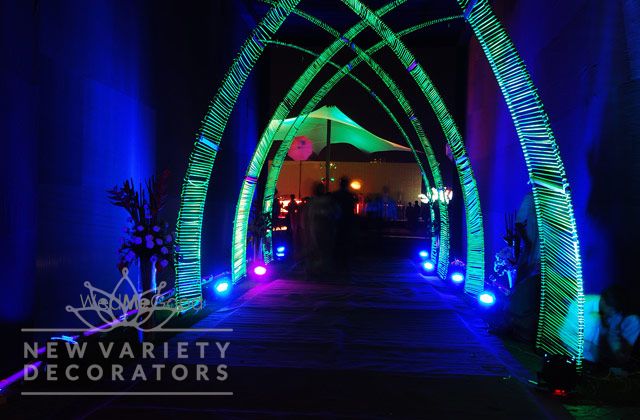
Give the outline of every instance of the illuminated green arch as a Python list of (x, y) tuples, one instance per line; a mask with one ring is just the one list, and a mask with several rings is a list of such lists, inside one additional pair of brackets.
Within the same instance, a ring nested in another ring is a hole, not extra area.
[[(381, 79), (390, 90), (410, 121), (423, 147), (437, 188), (442, 188), (442, 181), (437, 160), (420, 122), (417, 118), (402, 91), (386, 73), (370, 56), (384, 46), (386, 42), (382, 41), (363, 52), (354, 42), (348, 44), (357, 55), (351, 62), (341, 68), (317, 93), (300, 114), (305, 114), (312, 111), (322, 98), (346, 75), (350, 75), (352, 70), (362, 62), (366, 62)], [(448, 210), (446, 204), (439, 202), (440, 247), (436, 246), (437, 240), (436, 235), (432, 236), (431, 250), (439, 252), (433, 255), (438, 264), (438, 272), (441, 277), (445, 277), (448, 269), (449, 259), (449, 229)], [(301, 120), (289, 134), (276, 153), (266, 185), (263, 203), (263, 212), (270, 213), (273, 202), (273, 195), (281, 167), (298, 127), (302, 124)], [(347, 36), (341, 37), (340, 33), (323, 22), (308, 14), (295, 8), (293, 12), (315, 24), (332, 35), (340, 41), (345, 42)], [(414, 31), (439, 23), (450, 21), (463, 16), (456, 16), (432, 20), (409, 28), (401, 33), (403, 36)], [(272, 258), (272, 252), (271, 231), (266, 236), (264, 251), (265, 262), (269, 262)], [(352, 39), (355, 35), (352, 31), (346, 32)], [(271, 0), (262, 0), (272, 5)], [(472, 213), (471, 218), (476, 217)], [(433, 221), (433, 210), (431, 208)]]
[[(443, 279), (446, 275), (449, 262), (449, 231), (448, 208), (444, 203), (439, 202), (439, 247), (437, 237), (433, 234), (431, 246), (432, 255), (437, 261), (437, 272)], [(412, 124), (415, 131), (424, 147), (426, 156), (434, 178), (434, 182), (438, 188), (443, 187), (437, 161), (431, 146), (418, 119), (414, 122), (413, 112), (401, 90), (396, 87), (392, 79), (386, 76), (392, 82), (385, 82), (392, 92), (400, 92), (401, 98), (396, 97)], [(346, 75), (352, 76), (351, 71), (367, 58), (372, 61), (370, 57), (386, 45), (386, 41), (383, 40), (363, 52), (354, 44), (350, 45), (358, 56), (337, 72), (318, 92), (328, 92)], [(273, 161), (272, 170), (276, 172), (271, 176), (266, 185), (263, 201), (263, 212), (270, 213), (273, 203), (275, 187), (282, 164), (286, 156), (286, 152), (290, 146), (289, 142), (283, 142)], [(421, 29), (437, 24), (463, 18), (462, 14), (428, 21), (408, 28), (398, 33), (401, 37)], [(313, 16), (298, 9), (293, 9), (294, 13), (316, 25), (335, 37), (340, 38), (341, 34), (336, 30)], [(265, 263), (271, 262), (273, 253), (272, 234), (268, 231), (265, 240), (263, 251)], [(389, 7), (396, 7), (403, 2), (390, 3)], [(271, 0), (261, 0), (265, 3), (272, 5), (276, 3)], [(313, 109), (316, 105), (305, 106), (306, 111)], [(385, 5), (384, 12), (378, 11), (378, 15), (390, 11)], [(431, 220), (435, 221), (433, 208), (431, 208)], [(289, 137), (290, 142), (295, 136), (295, 131)], [(300, 49), (309, 54), (318, 55), (304, 49)], [(375, 93), (371, 92), (374, 97), (379, 100)], [(429, 183), (425, 182), (428, 190)], [(336, 67), (333, 63), (328, 63)], [(288, 45), (295, 48), (296, 46)]]
[[(233, 280), (238, 280), (246, 274), (246, 236), (249, 211), (256, 183), (271, 146), (273, 137), (279, 128), (268, 125), (260, 138), (242, 184), (236, 214), (232, 239), (232, 257), (231, 268)], [(275, 110), (271, 120), (284, 120), (308, 85), (327, 63), (345, 44), (341, 40), (337, 40), (326, 49), (320, 57), (316, 58), (296, 81)], [(392, 10), (399, 4), (403, 3), (407, 0), (392, 1), (377, 12), (382, 15)], [(347, 31), (345, 37), (351, 38), (367, 27), (363, 24), (359, 24)], [(262, 42), (269, 41), (271, 38), (260, 41)]]
[[(577, 229), (572, 203), (571, 192), (555, 138), (541, 100), (523, 61), (519, 56), (514, 45), (486, 0), (457, 0), (466, 18), (484, 51), (506, 101), (522, 147), (533, 192), (541, 245), (541, 267), (542, 271), (540, 313), (536, 346), (549, 354), (569, 354), (576, 357), (579, 367), (582, 361), (584, 320), (583, 307), (584, 302), (582, 270)], [(578, 325), (578, 335), (573, 343), (564, 343), (560, 338), (561, 325), (570, 316), (576, 316), (570, 320)], [(579, 310), (573, 315), (569, 309), (574, 303)]]
[[(537, 344), (544, 351), (573, 355), (580, 366), (582, 354), (583, 307), (582, 276), (576, 225), (566, 175), (548, 119), (528, 73), (504, 29), (497, 20), (486, 0), (473, 1), (459, 0), (466, 17), (483, 48), (509, 107), (522, 147), (531, 181), (539, 224), (542, 255), (542, 283), (541, 312)], [(206, 115), (193, 151), (184, 184), (178, 226), (177, 242), (180, 247), (176, 260), (176, 292), (179, 303), (184, 306), (201, 299), (200, 280), (200, 244), (202, 216), (206, 191), (217, 149), (223, 131), (241, 88), (264, 47), (260, 39), (269, 40), (298, 2), (294, 0), (281, 0), (265, 17), (254, 30), (227, 74)], [(445, 132), (459, 137), (459, 143), (451, 146), (458, 164), (468, 165), (468, 161), (460, 162), (460, 152), (465, 150), (460, 135), (432, 83), (400, 40), (375, 14), (356, 0), (342, 0), (383, 38), (389, 40), (398, 58), (407, 68), (434, 109)], [(574, 342), (565, 347), (559, 337), (559, 326), (568, 315), (568, 308), (575, 303), (578, 309), (575, 321), (579, 332)], [(462, 179), (463, 188), (468, 180)], [(478, 204), (465, 202), (466, 206)]]
[[(468, 250), (467, 261), (472, 262), (468, 266), (465, 290), (473, 294), (479, 293), (484, 287), (484, 242), (481, 216), (475, 181), (463, 147), (456, 164), (461, 179), (468, 180), (462, 189), (465, 202), (476, 204), (465, 207), (468, 232)], [(413, 112), (402, 92), (384, 70), (350, 40), (366, 27), (362, 23), (355, 26), (342, 36), (322, 22), (295, 9), (294, 12), (308, 19), (339, 38), (320, 55), (326, 60), (346, 44), (358, 54), (358, 58), (342, 69), (324, 88), (329, 89), (343, 77), (352, 67), (364, 61), (378, 74), (382, 76), (383, 81), (392, 92), (409, 118), (424, 146), (431, 168), (437, 168), (437, 163), (430, 145), (418, 120), (413, 117)], [(246, 274), (246, 226), (242, 223), (236, 223), (234, 227), (233, 241), (232, 272), (235, 280)], [(262, 164), (259, 159), (253, 160), (247, 173), (247, 179), (243, 184), (237, 207), (237, 219), (246, 219), (255, 186), (255, 180), (259, 174), (254, 168), (261, 168)], [(269, 173), (267, 184), (268, 190), (265, 194), (265, 205), (263, 211), (270, 212), (273, 198), (273, 193), (281, 165), (295, 133), (295, 128), (286, 141), (282, 143)], [(441, 241), (438, 270), (441, 276), (445, 276), (448, 266), (448, 248), (449, 242), (448, 215), (445, 204), (440, 203), (441, 227), (440, 233)], [(294, 91), (300, 91), (301, 86), (306, 86), (321, 68), (315, 60), (295, 84)], [(299, 95), (291, 95), (292, 90), (284, 99), (277, 111), (293, 105)], [(262, 142), (266, 138), (262, 136), (255, 155), (262, 155), (265, 148)], [(402, 2), (394, 2), (382, 8), (380, 14), (385, 13)], [(441, 177), (436, 169), (435, 185), (441, 188)], [(316, 106), (311, 101), (302, 114), (309, 112)], [(428, 23), (415, 26), (413, 30), (428, 26)], [(379, 50), (384, 41), (372, 50)], [(283, 115), (273, 119), (283, 120)], [(302, 124), (302, 120), (296, 120), (297, 125)], [(444, 113), (452, 118), (445, 108)], [(322, 96), (316, 95), (317, 102)], [(438, 21), (450, 20), (450, 17)], [(267, 250), (267, 261), (270, 256)], [(267, 245), (271, 244), (268, 237)]]
[(301, 0), (281, 0), (276, 6), (272, 7), (256, 27), (242, 46), (240, 52), (224, 77), (220, 87), (210, 104), (197, 135), (183, 184), (176, 233), (176, 243), (177, 249), (175, 261), (176, 278), (175, 283), (176, 302), (186, 310), (202, 301), (201, 278), (201, 245), (202, 223), (207, 190), (217, 152), (226, 125), (242, 88), (253, 67), (266, 46), (258, 39), (270, 39), (291, 12)]
[[(301, 114), (303, 118), (299, 124), (294, 124), (284, 140), (279, 147), (274, 158), (272, 168), (277, 172), (272, 175), (265, 188), (265, 196), (263, 200), (263, 212), (270, 213), (272, 207), (275, 188), (281, 167), (292, 141), (307, 115), (306, 111), (315, 109), (315, 107), (330, 90), (341, 80), (343, 75), (347, 75), (368, 93), (383, 109), (392, 121), (411, 150), (420, 168), (422, 177), (427, 189), (430, 189), (431, 183), (427, 177), (421, 161), (411, 141), (403, 128), (393, 113), (373, 90), (350, 72), (357, 65), (353, 62), (342, 67), (330, 61), (327, 63), (339, 70), (324, 86), (320, 88), (304, 108)], [(441, 179), (439, 165), (433, 156), (433, 151), (424, 135), (421, 142), (426, 153), (430, 153), (433, 159), (427, 159), (433, 179)], [(272, 252), (271, 233), (269, 230), (264, 248), (264, 258), (266, 264), (272, 261)], [(319, 55), (307, 49), (292, 44), (270, 41), (269, 43), (297, 49), (310, 55), (318, 57)], [(436, 248), (435, 243), (437, 238), (433, 237), (431, 249), (435, 252)], [(447, 260), (442, 264), (445, 270), (448, 263), (448, 257), (443, 256), (443, 260)], [(445, 228), (448, 232), (448, 218), (445, 213)], [(434, 211), (431, 207), (431, 217), (434, 221)]]

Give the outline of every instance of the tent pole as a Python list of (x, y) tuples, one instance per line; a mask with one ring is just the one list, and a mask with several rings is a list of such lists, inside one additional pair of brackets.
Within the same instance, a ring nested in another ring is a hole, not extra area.
[(302, 198), (301, 193), (301, 187), (302, 169), (302, 160), (300, 160), (299, 163), (299, 190), (298, 199), (300, 199)]
[(330, 180), (330, 176), (331, 144), (331, 120), (327, 118), (327, 123), (326, 146), (326, 151), (325, 174), (325, 193), (329, 193)]

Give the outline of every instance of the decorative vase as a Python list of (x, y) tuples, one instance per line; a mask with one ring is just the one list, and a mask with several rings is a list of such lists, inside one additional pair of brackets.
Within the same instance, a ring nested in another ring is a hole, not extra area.
[(143, 293), (149, 290), (156, 290), (156, 273), (155, 262), (150, 259), (146, 258), (139, 258), (139, 271), (138, 292)]
[[(139, 258), (139, 264), (138, 293), (141, 294), (151, 290), (155, 291), (157, 287), (156, 284), (156, 269), (154, 260), (147, 258)], [(141, 343), (144, 341), (153, 341), (155, 335), (151, 332), (138, 330), (138, 342)], [(156, 325), (155, 315), (154, 315), (143, 325), (146, 329), (152, 328)]]

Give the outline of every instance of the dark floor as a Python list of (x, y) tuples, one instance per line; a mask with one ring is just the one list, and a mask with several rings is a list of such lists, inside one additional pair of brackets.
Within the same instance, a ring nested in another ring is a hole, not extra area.
[[(102, 400), (92, 397), (60, 408), (60, 415), (99, 418), (166, 417), (263, 418), (485, 418), (561, 418), (569, 415), (557, 402), (542, 399), (525, 384), (530, 375), (506, 350), (500, 341), (487, 333), (485, 324), (459, 296), (446, 292), (436, 278), (426, 279), (418, 276), (412, 262), (398, 259), (392, 260), (361, 259), (356, 262), (349, 280), (309, 281), (293, 273), (260, 285), (207, 317), (194, 327), (205, 328), (233, 328), (233, 333), (185, 333), (174, 337), (172, 341), (231, 341), (225, 362), (229, 367), (229, 380), (213, 383), (190, 381), (178, 384), (138, 382), (126, 392), (209, 391), (233, 392), (232, 396), (169, 396), (159, 397), (119, 396)], [(223, 362), (214, 353), (205, 363), (213, 366)], [(176, 363), (196, 363), (191, 358), (188, 362), (176, 359)]]

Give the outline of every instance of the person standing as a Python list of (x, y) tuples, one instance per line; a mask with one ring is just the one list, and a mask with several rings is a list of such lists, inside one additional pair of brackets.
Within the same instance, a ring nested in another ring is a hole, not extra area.
[(355, 206), (357, 202), (357, 197), (349, 191), (350, 180), (346, 177), (342, 177), (340, 181), (340, 186), (338, 191), (332, 193), (332, 197), (340, 211), (337, 221), (336, 232), (336, 240), (334, 248), (334, 257), (338, 270), (343, 271), (348, 271), (352, 249), (353, 237), (355, 234)]

